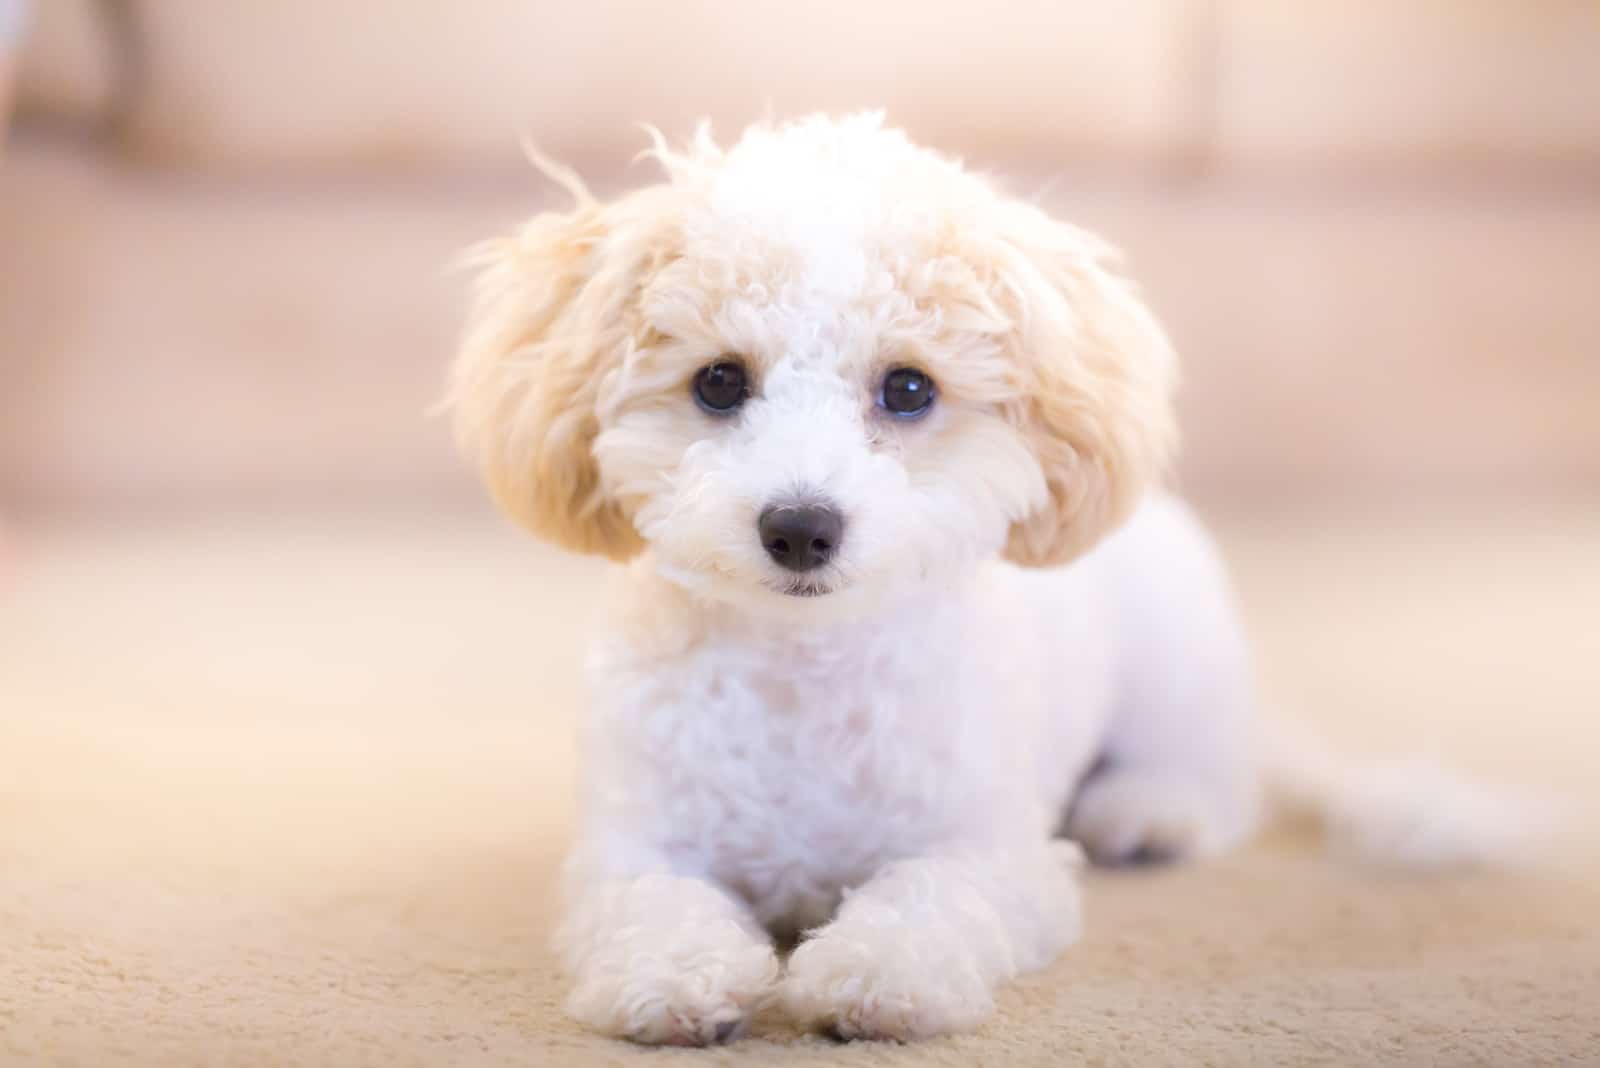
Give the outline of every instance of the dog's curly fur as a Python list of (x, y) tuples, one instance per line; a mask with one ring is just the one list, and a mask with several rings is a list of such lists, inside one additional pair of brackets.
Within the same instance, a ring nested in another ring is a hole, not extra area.
[[(456, 367), (453, 400), (460, 430), (501, 506), (535, 532), (566, 547), (628, 561), (609, 635), (595, 654), (582, 828), (567, 867), (567, 907), (557, 944), (575, 979), (570, 1011), (599, 1031), (653, 1044), (725, 1041), (773, 997), (804, 1023), (848, 1037), (917, 1038), (976, 1026), (1001, 981), (1051, 962), (1078, 935), (1077, 844), (1106, 862), (1213, 853), (1242, 838), (1256, 822), (1258, 769), (1246, 656), (1221, 567), (1203, 532), (1177, 502), (1151, 492), (1174, 445), (1174, 356), (1165, 337), (1100, 242), (866, 116), (754, 127), (726, 151), (703, 133), (682, 153), (655, 145), (668, 181), (601, 204), (557, 168), (579, 203), (479, 249), (481, 297)], [(799, 598), (756, 534), (763, 509), (793, 500), (827, 501), (845, 522), (838, 549)], [(690, 395), (698, 369), (736, 359), (748, 370), (750, 399), (728, 416), (705, 412)], [(900, 419), (878, 404), (884, 373), (903, 366), (931, 375), (938, 398), (925, 418)], [(803, 939), (783, 967), (773, 937)]]

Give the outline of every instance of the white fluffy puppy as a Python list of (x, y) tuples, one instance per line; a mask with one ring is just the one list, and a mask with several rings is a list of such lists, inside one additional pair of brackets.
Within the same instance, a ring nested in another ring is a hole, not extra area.
[[(697, 1044), (728, 1040), (771, 997), (807, 1024), (847, 1037), (913, 1038), (974, 1027), (989, 1013), (998, 983), (1051, 962), (1079, 934), (1076, 845), (1108, 863), (1214, 853), (1248, 834), (1257, 816), (1257, 763), (1245, 649), (1218, 559), (1194, 520), (1172, 499), (1151, 495), (1173, 445), (1174, 356), (1164, 335), (1098, 241), (865, 116), (752, 128), (728, 151), (702, 136), (684, 153), (655, 148), (669, 180), (602, 204), (556, 167), (579, 201), (480, 249), (481, 298), (456, 368), (453, 400), (460, 428), (501, 506), (537, 533), (566, 547), (629, 561), (610, 629), (593, 662), (582, 825), (569, 863), (559, 949), (575, 980), (569, 1010), (592, 1028), (643, 1042)], [(784, 968), (773, 938), (802, 938)]]

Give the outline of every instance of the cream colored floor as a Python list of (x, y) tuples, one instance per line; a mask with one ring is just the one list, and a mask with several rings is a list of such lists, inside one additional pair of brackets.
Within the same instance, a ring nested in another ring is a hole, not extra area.
[[(642, 1062), (906, 1065), (1214, 1064), (1600, 1064), (1600, 863), (1572, 857), (1565, 873), (1430, 880), (1381, 877), (1329, 862), (1304, 841), (1281, 835), (1207, 868), (1090, 876), (1088, 936), (1054, 968), (1010, 988), (982, 1033), (916, 1047), (836, 1046), (765, 1020), (754, 1038), (725, 1051), (646, 1051), (582, 1034), (558, 1014), (560, 986), (545, 946), (551, 873), (568, 824), (577, 665), (597, 567), (534, 548), (490, 521), (297, 521), (14, 529), (0, 581), (0, 1065), (598, 1065)], [(1600, 807), (1600, 513), (1510, 511), (1495, 521), (1223, 521), (1271, 697), (1355, 750), (1433, 748), (1469, 770), (1569, 794), (1585, 825)]]

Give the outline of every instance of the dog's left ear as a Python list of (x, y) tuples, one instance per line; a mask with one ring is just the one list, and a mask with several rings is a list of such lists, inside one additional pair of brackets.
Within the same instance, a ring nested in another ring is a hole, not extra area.
[(1127, 281), (1116, 272), (1114, 250), (1094, 236), (1055, 220), (1034, 206), (1012, 200), (997, 206), (999, 217), (974, 254), (989, 283), (989, 297), (1007, 325), (1003, 338), (1017, 392), (1007, 414), (1023, 433), (1043, 472), (1045, 498), (1011, 525), (1004, 551), (1005, 558), (1028, 567), (1061, 564), (1084, 552), (1128, 516), (1145, 490), (1162, 477), (1176, 438), (1172, 396), (1176, 382), (1176, 361), (1167, 337)]

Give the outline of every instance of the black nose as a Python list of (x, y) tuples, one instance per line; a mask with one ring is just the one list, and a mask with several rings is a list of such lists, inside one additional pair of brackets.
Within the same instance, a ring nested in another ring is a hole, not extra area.
[(798, 572), (812, 570), (824, 564), (833, 554), (842, 538), (843, 520), (833, 508), (817, 505), (784, 505), (767, 508), (759, 517), (758, 528), (763, 546), (775, 562), (788, 569)]

